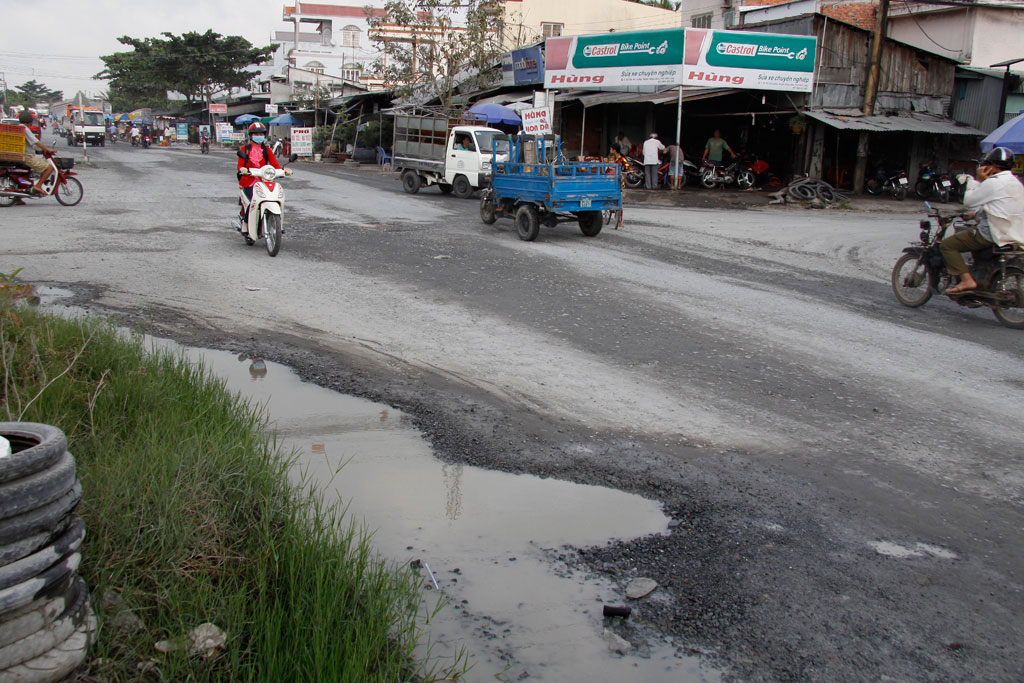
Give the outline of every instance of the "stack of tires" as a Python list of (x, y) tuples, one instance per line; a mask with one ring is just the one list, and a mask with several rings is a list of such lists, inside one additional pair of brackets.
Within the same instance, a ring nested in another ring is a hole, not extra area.
[(81, 558), (80, 550), (86, 532), (82, 518), (73, 513), (81, 497), (81, 487), (76, 475), (75, 464), (62, 431), (49, 425), (20, 422), (0, 422), (0, 435), (10, 443), (10, 449), (0, 440), (0, 683), (48, 682), (61, 680), (84, 662), (95, 625), (87, 586), (77, 571)]

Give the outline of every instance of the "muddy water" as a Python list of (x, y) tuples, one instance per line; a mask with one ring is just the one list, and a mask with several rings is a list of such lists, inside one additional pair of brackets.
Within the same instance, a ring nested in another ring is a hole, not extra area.
[[(466, 680), (473, 681), (717, 681), (720, 675), (693, 658), (677, 656), (672, 646), (646, 643), (624, 620), (603, 618), (602, 606), (627, 604), (623, 588), (573, 570), (558, 558), (563, 545), (584, 546), (666, 532), (668, 521), (656, 502), (610, 489), (442, 463), (434, 458), (427, 443), (405, 414), (386, 406), (303, 383), (290, 368), (262, 360), (210, 350), (183, 349), (188, 358), (203, 362), (234, 391), (267, 408), (283, 448), (300, 454), (292, 475), (295, 483), (315, 486), (328, 501), (337, 500), (373, 535), (373, 545), (389, 560), (404, 563), (418, 560), (426, 588), (425, 613), (444, 597), (447, 605), (427, 623), (428, 654), (444, 663), (462, 651), (472, 666)], [(632, 641), (633, 649), (625, 656), (610, 651), (604, 631), (618, 632)], [(644, 601), (660, 599), (656, 590), (650, 597), (630, 604), (636, 614), (642, 613)], [(174, 352), (182, 348), (160, 339), (153, 344)]]

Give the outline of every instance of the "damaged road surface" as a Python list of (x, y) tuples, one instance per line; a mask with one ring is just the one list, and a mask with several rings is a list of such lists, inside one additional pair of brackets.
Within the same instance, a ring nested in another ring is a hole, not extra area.
[[(1024, 403), (1024, 335), (999, 326), (987, 311), (958, 308), (945, 300), (914, 311), (898, 305), (889, 288), (889, 272), (903, 246), (916, 238), (918, 214), (769, 208), (747, 211), (626, 207), (626, 226), (588, 239), (572, 224), (542, 230), (537, 243), (520, 242), (510, 221), (482, 225), (476, 204), (427, 189), (405, 196), (394, 179), (298, 164), (288, 190), (282, 251), (272, 260), (230, 228), (237, 205), (232, 158), (227, 153), (117, 147), (89, 151), (97, 167), (81, 169), (87, 198), (74, 209), (43, 202), (0, 210), (0, 273), (22, 268), (22, 279), (72, 290), (72, 303), (188, 344), (248, 353), (292, 366), (306, 381), (387, 404), (410, 416), (442, 461), (605, 486), (661, 502), (668, 532), (604, 545), (562, 549), (562, 561), (626, 588), (635, 578), (653, 578), (659, 588), (628, 623), (700, 654), (732, 680), (1022, 680), (1024, 635), (1021, 407)], [(139, 187), (164, 188), (159, 201), (124, 189), (126, 177)], [(604, 627), (592, 604), (598, 640)]]

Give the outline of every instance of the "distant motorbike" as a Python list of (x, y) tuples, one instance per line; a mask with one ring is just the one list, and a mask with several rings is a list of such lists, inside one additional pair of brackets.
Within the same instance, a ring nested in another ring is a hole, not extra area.
[(208, 154), (210, 150), (210, 142), (209, 137), (205, 136), (200, 137), (201, 154)]
[(55, 172), (48, 179), (44, 186), (44, 194), (35, 194), (32, 189), (33, 185), (32, 174), (28, 168), (7, 164), (0, 165), (0, 207), (12, 206), (18, 199), (36, 199), (53, 195), (61, 205), (74, 206), (82, 200), (84, 193), (81, 183), (74, 177), (76, 173), (71, 170), (75, 164), (73, 158), (56, 158), (52, 153), (44, 153), (44, 156)]
[(915, 184), (915, 193), (922, 199), (929, 199), (934, 197), (943, 202), (948, 202), (953, 188), (953, 183), (949, 175), (937, 173), (934, 168), (934, 160), (920, 162), (918, 172), (918, 178)]
[(1002, 325), (1015, 329), (1024, 329), (1024, 249), (1017, 245), (1002, 247), (991, 247), (971, 252), (968, 258), (971, 273), (978, 283), (978, 289), (950, 295), (946, 291), (953, 283), (953, 277), (948, 272), (939, 248), (939, 244), (949, 228), (968, 229), (973, 223), (961, 213), (943, 213), (925, 202), (929, 217), (939, 221), (935, 229), (929, 220), (920, 221), (920, 240), (903, 249), (904, 254), (896, 262), (890, 277), (894, 294), (901, 303), (912, 308), (923, 306), (934, 293), (944, 294), (959, 305), (973, 308), (988, 306)]
[(905, 199), (909, 185), (909, 180), (905, 171), (898, 171), (894, 173), (887, 173), (881, 169), (877, 169), (873, 177), (868, 179), (865, 188), (869, 194), (877, 196), (884, 194), (892, 194), (894, 198), (901, 201)]
[(723, 187), (734, 183), (741, 189), (745, 190), (753, 187), (755, 180), (754, 174), (747, 165), (739, 160), (733, 160), (730, 164), (725, 164), (703, 161), (700, 170), (700, 184), (706, 188)]
[(150, 147), (151, 141), (150, 136), (145, 133), (141, 135), (141, 145), (144, 149)]

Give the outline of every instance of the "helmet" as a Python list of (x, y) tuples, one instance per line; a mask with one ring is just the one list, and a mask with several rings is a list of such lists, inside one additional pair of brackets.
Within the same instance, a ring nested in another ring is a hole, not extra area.
[(29, 125), (33, 123), (33, 115), (27, 110), (23, 110), (19, 113), (18, 118), (19, 122), (26, 125)]
[(253, 122), (248, 128), (248, 133), (251, 139), (252, 135), (265, 135), (267, 131), (266, 126), (261, 122)]
[(1013, 152), (1005, 147), (995, 147), (986, 154), (981, 160), (979, 165), (990, 165), (995, 166), (1003, 170), (1010, 170), (1014, 165), (1015, 158)]

